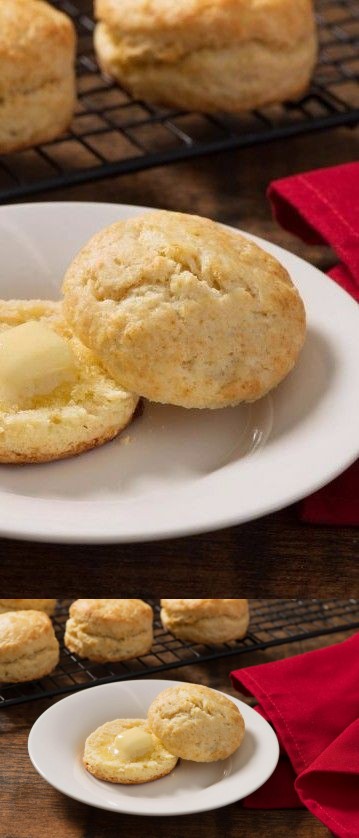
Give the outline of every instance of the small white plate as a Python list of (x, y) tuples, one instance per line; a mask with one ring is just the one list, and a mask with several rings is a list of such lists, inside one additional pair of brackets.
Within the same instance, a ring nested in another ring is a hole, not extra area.
[(265, 783), (275, 769), (279, 755), (278, 740), (271, 726), (249, 706), (237, 699), (228, 696), (239, 708), (244, 718), (246, 729), (245, 737), (239, 749), (226, 760), (205, 764), (180, 760), (173, 772), (160, 780), (135, 786), (122, 786), (98, 780), (86, 771), (82, 763), (84, 744), (88, 735), (104, 722), (119, 718), (145, 718), (150, 705), (159, 692), (180, 682), (165, 680), (135, 680), (98, 686), (72, 695), (58, 702), (41, 715), (31, 730), (28, 744), (31, 761), (42, 777), (59, 791), (77, 800), (99, 808), (136, 815), (180, 815), (216, 809), (242, 799)]
[[(267, 397), (251, 405), (214, 411), (196, 411), (146, 403), (144, 413), (124, 434), (111, 443), (79, 457), (47, 465), (0, 466), (0, 536), (49, 541), (94, 543), (142, 541), (191, 534), (241, 523), (276, 510), (295, 501), (327, 483), (354, 461), (359, 452), (359, 395), (358, 386), (359, 320), (357, 304), (329, 278), (297, 257), (269, 243), (253, 237), (263, 248), (278, 258), (289, 271), (304, 300), (307, 312), (308, 338), (296, 368), (281, 385)], [(0, 298), (58, 297), (64, 272), (74, 255), (94, 232), (113, 222), (141, 213), (144, 208), (95, 203), (42, 203), (0, 207)]]

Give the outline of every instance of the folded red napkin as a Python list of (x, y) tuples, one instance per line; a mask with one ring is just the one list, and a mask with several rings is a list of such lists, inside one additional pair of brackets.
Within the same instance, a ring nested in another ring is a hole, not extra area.
[[(330, 168), (317, 170), (285, 178), (274, 182), (270, 185), (267, 193), (275, 216), (283, 228), (297, 235), (306, 242), (312, 244), (327, 244), (332, 247), (341, 261), (328, 274), (355, 298), (359, 301), (359, 163), (351, 163)], [(346, 525), (359, 525), (359, 461), (342, 475), (323, 489), (304, 500), (300, 506), (300, 517), (305, 521), (311, 523)]]
[(358, 838), (359, 834), (359, 632), (344, 642), (291, 658), (231, 672), (232, 685), (243, 693), (253, 695), (259, 703), (257, 710), (274, 726), (280, 742), (281, 754), (277, 768), (267, 783), (245, 800), (244, 805), (249, 808), (292, 808), (304, 805), (336, 835), (342, 838)]

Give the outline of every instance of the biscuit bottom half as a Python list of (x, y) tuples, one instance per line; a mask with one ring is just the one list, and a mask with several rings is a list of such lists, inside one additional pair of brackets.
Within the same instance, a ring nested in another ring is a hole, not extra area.
[(48, 142), (58, 137), (69, 127), (75, 107), (75, 86), (72, 70), (61, 79), (49, 80), (41, 85), (14, 92), (9, 92), (0, 102), (0, 154), (22, 150), (40, 143)]
[(5, 660), (0, 662), (0, 681), (6, 683), (17, 683), (30, 681), (44, 677), (53, 671), (58, 663), (59, 657), (58, 649), (56, 646), (52, 647), (44, 643), (44, 647), (36, 650), (28, 654), (26, 653), (10, 661)]
[(63, 317), (60, 303), (39, 300), (25, 301), (0, 301), (0, 332), (31, 320), (40, 320), (69, 342), (76, 360), (76, 380), (71, 385), (59, 387), (47, 396), (39, 397), (24, 407), (11, 408), (0, 402), (0, 463), (38, 463), (70, 457), (100, 445), (116, 437), (130, 422), (138, 401), (137, 397), (122, 389), (105, 372), (92, 352), (82, 345), (75, 337)]
[(70, 618), (66, 623), (65, 645), (72, 652), (80, 656), (99, 663), (129, 660), (149, 653), (152, 645), (152, 627), (134, 628), (121, 638), (111, 636), (109, 631), (109, 635), (105, 636), (101, 633), (93, 632), (74, 618)]
[[(170, 773), (176, 766), (178, 758), (170, 753), (152, 732), (149, 727), (146, 720), (138, 719), (117, 719), (106, 723), (90, 734), (86, 741), (85, 746), (83, 760), (86, 769), (98, 779), (120, 784), (137, 784), (149, 782), (159, 779)], [(153, 748), (144, 756), (127, 760), (120, 759), (114, 751), (113, 744), (116, 736), (133, 728), (140, 728), (152, 735), (153, 743)]]
[(124, 41), (119, 34), (105, 23), (101, 22), (95, 27), (95, 46), (98, 59), (102, 69), (126, 87), (132, 95), (167, 107), (208, 112), (240, 112), (299, 98), (307, 88), (315, 65), (317, 52), (316, 36), (313, 30), (293, 45), (277, 47), (254, 39), (246, 42), (225, 44), (219, 47), (206, 46), (190, 51), (171, 60), (159, 59), (154, 49), (141, 54), (140, 50), (129, 52)]

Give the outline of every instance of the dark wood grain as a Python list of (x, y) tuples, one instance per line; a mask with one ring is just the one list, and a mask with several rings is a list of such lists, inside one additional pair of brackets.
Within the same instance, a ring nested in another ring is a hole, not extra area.
[(292, 508), (242, 526), (195, 537), (140, 545), (98, 546), (67, 546), (3, 541), (0, 548), (2, 557), (1, 586), (7, 595), (21, 595), (26, 590), (28, 595), (35, 596), (44, 592), (44, 572), (46, 580), (46, 595), (79, 596), (84, 596), (120, 594), (124, 596), (148, 595), (185, 596), (232, 596), (238, 593), (248, 596), (290, 596), (294, 595), (349, 596), (358, 590), (359, 569), (357, 560), (359, 543), (357, 530), (329, 529), (304, 526), (298, 522), (296, 509)]
[[(193, 816), (150, 819), (116, 814), (94, 809), (71, 800), (51, 788), (34, 770), (27, 755), (27, 738), (31, 727), (41, 713), (57, 699), (11, 707), (6, 711), (0, 711), (0, 838), (102, 838), (117, 838), (120, 834), (129, 838), (147, 838), (148, 834), (166, 838), (169, 834), (175, 838), (200, 838), (287, 838), (329, 838), (330, 832), (306, 810), (280, 810), (264, 811), (243, 809), (240, 803), (215, 811)], [(229, 682), (228, 673), (237, 665), (244, 666), (276, 659), (318, 647), (343, 638), (342, 634), (333, 639), (325, 638), (242, 656), (239, 662), (217, 661), (210, 664), (169, 671), (165, 678), (203, 683), (236, 695)]]

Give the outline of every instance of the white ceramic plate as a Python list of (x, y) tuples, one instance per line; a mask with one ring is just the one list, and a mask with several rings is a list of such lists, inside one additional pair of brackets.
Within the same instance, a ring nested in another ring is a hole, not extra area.
[(279, 757), (278, 740), (271, 726), (249, 706), (235, 698), (229, 697), (239, 708), (244, 718), (246, 729), (245, 737), (239, 749), (228, 759), (208, 764), (180, 761), (173, 772), (160, 780), (135, 786), (123, 786), (100, 781), (88, 773), (82, 765), (84, 743), (88, 735), (100, 725), (116, 718), (145, 718), (151, 703), (159, 692), (180, 682), (165, 680), (134, 680), (94, 687), (67, 697), (51, 707), (41, 715), (31, 730), (28, 744), (31, 761), (42, 777), (59, 791), (77, 800), (99, 808), (136, 815), (182, 815), (219, 808), (241, 799), (259, 788), (274, 771)]
[[(324, 485), (354, 461), (359, 452), (359, 395), (358, 391), (359, 319), (356, 303), (331, 280), (299, 258), (267, 242), (255, 239), (263, 248), (278, 258), (288, 269), (306, 304), (309, 336), (295, 370), (275, 391), (255, 404), (214, 411), (189, 410), (146, 403), (144, 413), (122, 437), (101, 448), (75, 458), (52, 464), (20, 467), (0, 466), (0, 535), (16, 538), (68, 542), (130, 542), (178, 536), (234, 525), (268, 513), (289, 504)], [(138, 214), (143, 208), (95, 203), (42, 203), (0, 207), (0, 297), (58, 297), (62, 276), (73, 256), (93, 233), (114, 221)]]

